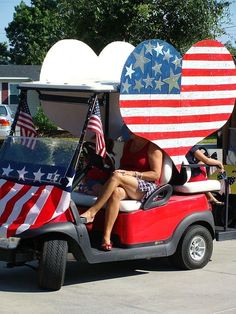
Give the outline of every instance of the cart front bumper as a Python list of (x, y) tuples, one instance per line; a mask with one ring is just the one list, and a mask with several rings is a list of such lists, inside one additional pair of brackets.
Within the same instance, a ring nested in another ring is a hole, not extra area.
[(0, 238), (0, 249), (13, 249), (17, 248), (18, 244), (19, 246), (20, 238), (12, 237), (8, 237), (10, 238)]

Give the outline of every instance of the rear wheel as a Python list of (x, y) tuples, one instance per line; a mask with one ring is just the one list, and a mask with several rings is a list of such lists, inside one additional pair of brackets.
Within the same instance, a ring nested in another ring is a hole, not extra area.
[(62, 240), (50, 240), (44, 242), (39, 262), (38, 277), (38, 284), (40, 288), (48, 290), (59, 290), (64, 282), (65, 273), (67, 258), (68, 249), (68, 245), (66, 241)]
[(182, 237), (179, 243), (175, 254), (171, 258), (172, 263), (179, 268), (188, 270), (193, 269), (198, 269), (204, 267), (209, 261), (211, 257), (213, 249), (213, 240), (211, 234), (207, 228), (203, 226), (199, 225), (190, 226)]

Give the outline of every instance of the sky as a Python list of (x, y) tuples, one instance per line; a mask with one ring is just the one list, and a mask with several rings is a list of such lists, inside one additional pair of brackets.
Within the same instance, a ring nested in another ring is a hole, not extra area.
[[(13, 20), (13, 14), (15, 10), (14, 8), (22, 1), (20, 0), (0, 0), (0, 42), (4, 42), (5, 40), (7, 43), (7, 39), (6, 34), (4, 29), (9, 25), (7, 24)], [(230, 7), (230, 11), (232, 19), (232, 21), (231, 25), (227, 25), (225, 30), (227, 31), (228, 35), (219, 38), (217, 39), (223, 43), (223, 44), (227, 41), (231, 41), (234, 43), (236, 40), (236, 0), (231, 1), (233, 2)], [(27, 5), (31, 5), (31, 0), (23, 0)]]
[[(0, 42), (7, 42), (7, 39), (5, 31), (5, 27), (7, 27), (9, 22), (11, 22), (13, 19), (13, 14), (15, 10), (14, 8), (22, 1), (20, 0), (0, 0)], [(30, 5), (31, 1), (32, 0), (24, 0), (24, 2), (28, 5)]]

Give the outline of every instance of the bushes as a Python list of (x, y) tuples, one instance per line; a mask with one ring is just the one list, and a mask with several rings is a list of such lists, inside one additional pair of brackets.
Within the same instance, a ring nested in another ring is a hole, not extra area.
[(38, 131), (39, 134), (43, 134), (46, 132), (57, 130), (57, 126), (54, 125), (48, 118), (44, 113), (42, 108), (40, 105), (37, 110), (37, 112), (35, 116), (33, 117), (33, 121), (35, 126)]

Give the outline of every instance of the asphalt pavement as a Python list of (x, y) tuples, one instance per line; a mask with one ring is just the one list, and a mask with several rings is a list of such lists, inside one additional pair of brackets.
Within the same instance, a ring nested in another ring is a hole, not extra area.
[(45, 313), (49, 314), (80, 313), (94, 313), (103, 314), (110, 313), (114, 314), (121, 313), (136, 314), (149, 313), (182, 314), (236, 314), (236, 240), (222, 242), (214, 242), (214, 250), (212, 259), (204, 269), (190, 271), (180, 271), (173, 268), (166, 259), (133, 261), (94, 265), (79, 264), (69, 256), (66, 273), (65, 283), (61, 290), (54, 292), (47, 292), (40, 290), (37, 286), (35, 269), (27, 267), (7, 268), (4, 263), (0, 262), (0, 313), (35, 314)]

